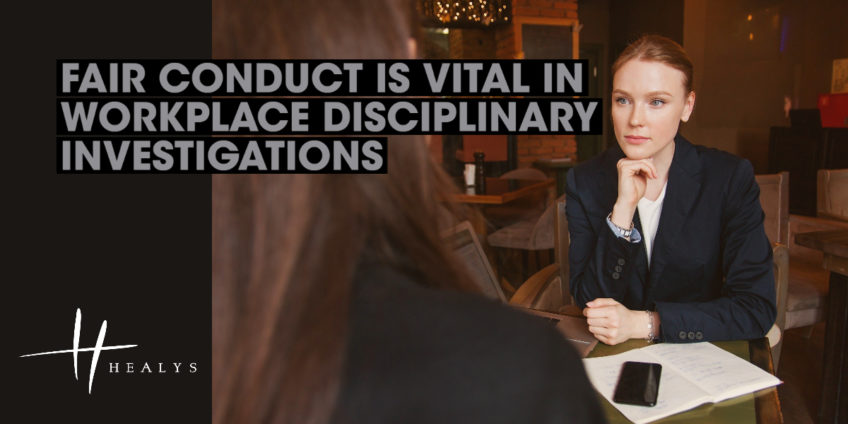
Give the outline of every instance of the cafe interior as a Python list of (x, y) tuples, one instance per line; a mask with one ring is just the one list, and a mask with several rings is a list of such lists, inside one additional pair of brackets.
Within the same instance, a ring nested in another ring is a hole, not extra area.
[[(603, 133), (598, 135), (444, 135), (431, 137), (430, 151), (460, 188), (453, 201), (468, 208), (468, 220), (444, 236), (471, 271), (484, 293), (503, 302), (553, 316), (581, 315), (569, 290), (569, 242), (565, 192), (569, 170), (617, 144), (610, 116), (611, 64), (627, 44), (644, 34), (660, 34), (684, 46), (694, 65), (694, 89), (698, 97), (692, 116), (678, 131), (691, 142), (725, 151), (751, 161), (759, 186), (766, 234), (772, 244), (778, 309), (776, 322), (759, 350), (744, 352), (745, 358), (777, 376), (784, 384), (758, 392), (744, 403), (756, 411), (756, 422), (848, 422), (848, 232), (848, 2), (837, 0), (643, 0), (475, 0), (464, 2), (424, 0), (417, 2), (422, 20), (418, 54), (425, 59), (585, 59), (589, 67), (588, 96), (603, 99)], [(729, 406), (720, 403), (691, 410), (685, 422), (728, 422), (729, 408), (741, 408), (738, 402)]]

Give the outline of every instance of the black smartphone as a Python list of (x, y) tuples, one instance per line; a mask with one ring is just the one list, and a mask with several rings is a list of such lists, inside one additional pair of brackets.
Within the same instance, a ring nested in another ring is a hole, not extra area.
[(660, 364), (654, 363), (634, 362), (628, 361), (623, 364), (615, 390), (613, 398), (614, 402), (628, 404), (644, 406), (653, 406), (656, 404), (661, 373), (662, 368)]

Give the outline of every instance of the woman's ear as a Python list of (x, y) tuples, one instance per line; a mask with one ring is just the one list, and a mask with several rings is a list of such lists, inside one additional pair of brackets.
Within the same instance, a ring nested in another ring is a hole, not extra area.
[(695, 92), (691, 91), (687, 97), (684, 106), (680, 120), (687, 123), (693, 110), (695, 102)]

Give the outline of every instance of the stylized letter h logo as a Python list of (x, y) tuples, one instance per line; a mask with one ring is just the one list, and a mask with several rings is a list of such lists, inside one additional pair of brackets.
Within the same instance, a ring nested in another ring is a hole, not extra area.
[(137, 345), (127, 345), (103, 346), (107, 327), (107, 321), (103, 320), (97, 340), (93, 348), (79, 348), (79, 340), (81, 324), (81, 311), (78, 307), (76, 311), (76, 315), (72, 349), (44, 352), (22, 355), (20, 357), (27, 357), (66, 353), (72, 353), (74, 362), (74, 369), (75, 379), (78, 380), (78, 353), (83, 352), (92, 351), (93, 353), (89, 376), (88, 392), (91, 394), (94, 375), (101, 351), (131, 348), (137, 347)]

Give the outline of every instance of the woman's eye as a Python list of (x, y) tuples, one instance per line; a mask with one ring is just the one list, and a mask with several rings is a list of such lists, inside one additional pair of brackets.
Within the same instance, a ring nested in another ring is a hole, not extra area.
[(660, 99), (653, 99), (650, 104), (653, 106), (661, 106), (665, 104), (665, 101)]
[(623, 97), (617, 97), (615, 100), (615, 102), (619, 104), (624, 105), (628, 104), (628, 99), (627, 99)]

